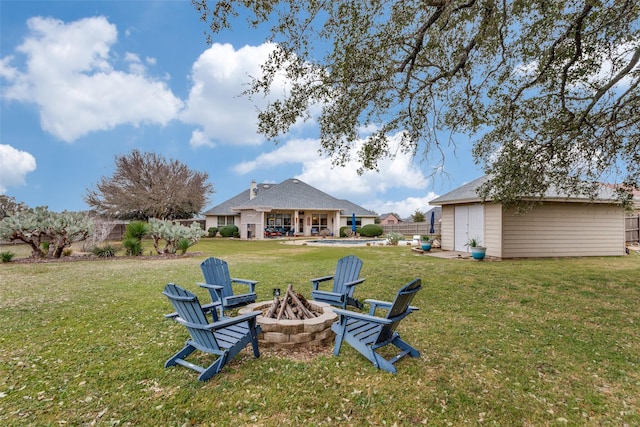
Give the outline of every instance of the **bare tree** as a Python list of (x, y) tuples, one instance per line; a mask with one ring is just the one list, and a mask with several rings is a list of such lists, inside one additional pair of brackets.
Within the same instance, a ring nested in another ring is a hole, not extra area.
[[(251, 3), (243, 0), (191, 0), (195, 7), (214, 33), (230, 27), (233, 18), (242, 12), (252, 26), (271, 23), (271, 38), (277, 45), (247, 94), (268, 93), (275, 78), (283, 73), (291, 83), (287, 96), (271, 103), (259, 116), (259, 131), (276, 141), (300, 119), (318, 119), (322, 147), (339, 166), (355, 156), (361, 164), (361, 170), (377, 168), (378, 160), (395, 155), (388, 138), (402, 134), (401, 150), (426, 158), (435, 171), (442, 170), (446, 145), (468, 150), (467, 141), (473, 141), (473, 156), (492, 177), (482, 194), (505, 203), (518, 203), (520, 196), (542, 195), (552, 185), (571, 193), (593, 189), (589, 184), (599, 180), (623, 182), (631, 187), (639, 187), (640, 174), (640, 21), (640, 2), (629, 0), (612, 1), (524, 0), (423, 0), (319, 1), (265, 0)], [(369, 124), (378, 127), (357, 153), (352, 151), (361, 129)], [(442, 135), (463, 135), (463, 144), (452, 136), (443, 140)], [(314, 107), (322, 106), (319, 117), (313, 117)]]
[(175, 160), (169, 161), (154, 153), (143, 153), (134, 149), (129, 155), (116, 156), (116, 170), (113, 176), (101, 178), (95, 189), (87, 190), (84, 200), (102, 216), (123, 219), (139, 219), (146, 220), (150, 218), (167, 219), (186, 219), (191, 218), (203, 209), (210, 195), (214, 192), (212, 184), (207, 182), (208, 173), (191, 171), (187, 166)]

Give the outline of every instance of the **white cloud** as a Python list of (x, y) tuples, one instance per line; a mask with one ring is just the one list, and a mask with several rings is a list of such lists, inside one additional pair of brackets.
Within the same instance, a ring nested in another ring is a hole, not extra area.
[[(272, 151), (263, 153), (252, 160), (240, 163), (233, 168), (236, 173), (244, 175), (259, 169), (263, 170), (289, 164), (301, 163), (303, 171), (295, 177), (337, 198), (352, 199), (363, 199), (369, 195), (391, 193), (389, 197), (394, 198), (393, 192), (397, 189), (412, 190), (419, 194), (428, 186), (428, 180), (414, 164), (410, 154), (397, 153), (396, 158), (381, 160), (379, 172), (368, 171), (361, 175), (357, 174), (358, 164), (351, 160), (343, 167), (332, 167), (331, 160), (318, 154), (320, 146), (316, 139), (294, 139), (287, 142)], [(413, 214), (416, 209), (425, 210), (428, 201), (436, 197), (432, 192), (422, 197), (413, 197), (400, 202), (393, 202), (376, 200), (361, 205), (380, 213), (393, 211), (405, 216)], [(390, 147), (398, 144), (399, 134), (391, 138)], [(363, 141), (356, 141), (355, 150), (361, 145)]]
[(11, 146), (4, 144), (0, 144), (0, 193), (5, 193), (9, 187), (15, 186), (24, 185), (25, 181), (25, 175), (36, 170), (36, 160), (30, 153), (18, 150)]
[[(304, 162), (302, 174), (297, 177), (309, 184), (342, 198), (378, 193), (384, 193), (394, 188), (406, 188), (418, 190), (426, 188), (428, 181), (421, 171), (415, 166), (411, 155), (398, 152), (394, 158), (384, 159), (379, 162), (379, 172), (367, 171), (360, 175), (356, 174), (359, 164), (353, 160), (348, 160), (345, 166), (332, 168), (330, 160), (316, 156)], [(395, 152), (400, 138), (398, 134), (390, 137), (389, 147), (391, 152)], [(359, 140), (354, 143), (353, 153), (358, 151), (363, 141)], [(314, 154), (318, 149), (317, 144), (313, 149)]]
[[(262, 98), (258, 96), (251, 99), (241, 93), (247, 89), (252, 77), (258, 77), (261, 73), (260, 65), (265, 61), (275, 45), (268, 43), (257, 46), (245, 46), (237, 50), (232, 45), (215, 43), (201, 55), (192, 67), (192, 86), (187, 103), (187, 107), (180, 118), (185, 122), (199, 126), (201, 132), (212, 142), (234, 145), (258, 145), (264, 142), (264, 138), (257, 132), (258, 111), (266, 106), (269, 98)], [(282, 94), (285, 89), (284, 83), (280, 80), (275, 80), (270, 93)]]
[(252, 160), (243, 162), (233, 167), (234, 171), (239, 174), (247, 174), (257, 169), (267, 169), (287, 164), (312, 164), (317, 161), (325, 162), (318, 155), (319, 144), (317, 140), (313, 139), (292, 139), (279, 146), (273, 151), (262, 153)]
[(114, 70), (112, 65), (111, 48), (117, 41), (117, 29), (103, 17), (87, 18), (68, 23), (51, 18), (36, 17), (28, 20), (29, 35), (17, 50), (27, 56), (25, 72), (16, 72), (8, 79), (11, 69), (3, 58), (3, 75), (11, 82), (3, 96), (9, 99), (35, 103), (39, 108), (42, 129), (67, 142), (71, 142), (93, 131), (106, 130), (122, 124), (139, 125), (143, 123), (152, 123), (164, 125), (176, 117), (182, 105), (182, 101), (174, 96), (165, 84), (145, 76), (145, 67), (136, 54), (127, 53), (124, 60), (129, 64), (131, 73)]
[(191, 137), (190, 141), (190, 145), (195, 148), (203, 146), (214, 147), (215, 143), (208, 138), (205, 133), (200, 130), (194, 130)]

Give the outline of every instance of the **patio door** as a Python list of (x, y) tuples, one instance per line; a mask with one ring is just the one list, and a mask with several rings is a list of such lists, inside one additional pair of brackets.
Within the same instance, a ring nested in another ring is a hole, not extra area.
[(470, 238), (478, 238), (484, 245), (484, 206), (481, 204), (475, 204), (471, 205), (467, 205), (455, 206), (454, 217), (454, 250), (468, 253), (469, 249), (466, 244)]

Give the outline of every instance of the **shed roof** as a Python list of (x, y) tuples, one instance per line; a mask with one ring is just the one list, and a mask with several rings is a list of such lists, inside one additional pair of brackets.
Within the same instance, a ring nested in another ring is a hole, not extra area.
[[(490, 177), (485, 175), (428, 202), (433, 205), (439, 205), (469, 203), (475, 203), (484, 201), (478, 194), (479, 187), (487, 181)], [(619, 201), (614, 190), (609, 186), (599, 185), (597, 194), (593, 199), (586, 195), (568, 195), (558, 190), (554, 187), (548, 189), (542, 199), (549, 201), (578, 202), (618, 203)]]

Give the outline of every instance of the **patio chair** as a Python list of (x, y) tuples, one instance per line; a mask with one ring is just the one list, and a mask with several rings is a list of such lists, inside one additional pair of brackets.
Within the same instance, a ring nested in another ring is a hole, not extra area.
[[(334, 275), (315, 278), (311, 280), (313, 288), (312, 293), (312, 299), (315, 301), (324, 302), (334, 306), (346, 309), (348, 304), (360, 309), (364, 306), (358, 300), (353, 298), (355, 286), (365, 281), (365, 278), (359, 279), (359, 275), (362, 267), (362, 260), (353, 255), (349, 255), (338, 260), (335, 273)], [(331, 291), (320, 290), (318, 286), (322, 283), (333, 279), (333, 287)]]
[[(409, 306), (415, 295), (421, 288), (421, 281), (419, 277), (401, 288), (392, 303), (374, 300), (365, 300), (370, 306), (369, 314), (363, 314), (341, 309), (333, 309), (339, 316), (339, 320), (332, 325), (332, 331), (336, 333), (334, 355), (338, 357), (343, 340), (349, 344), (373, 363), (375, 367), (391, 373), (396, 373), (395, 362), (408, 355), (412, 357), (420, 357), (420, 352), (401, 339), (396, 329), (401, 320), (418, 308)], [(392, 358), (388, 359), (376, 351), (390, 344), (402, 351)], [(386, 317), (376, 317), (375, 312), (378, 308), (387, 310)]]
[[(208, 290), (212, 300), (213, 304), (220, 303), (219, 310), (221, 318), (224, 316), (224, 311), (247, 305), (256, 301), (257, 297), (255, 291), (255, 286), (258, 282), (256, 281), (236, 278), (232, 278), (230, 275), (227, 262), (218, 258), (211, 257), (204, 260), (200, 265), (206, 283), (198, 283), (198, 285)], [(234, 284), (246, 285), (248, 292), (234, 294)]]
[[(208, 323), (205, 313), (198, 301), (197, 296), (175, 284), (170, 283), (165, 286), (163, 294), (168, 297), (177, 314), (173, 319), (187, 328), (191, 338), (187, 340), (185, 346), (165, 362), (165, 368), (176, 365), (180, 365), (199, 372), (198, 380), (206, 381), (216, 374), (248, 344), (251, 343), (255, 358), (259, 357), (259, 351), (257, 338), (262, 329), (256, 323), (256, 317), (261, 313), (257, 311), (233, 318), (226, 318), (212, 323)], [(184, 360), (196, 350), (217, 356), (213, 363), (206, 368)]]

